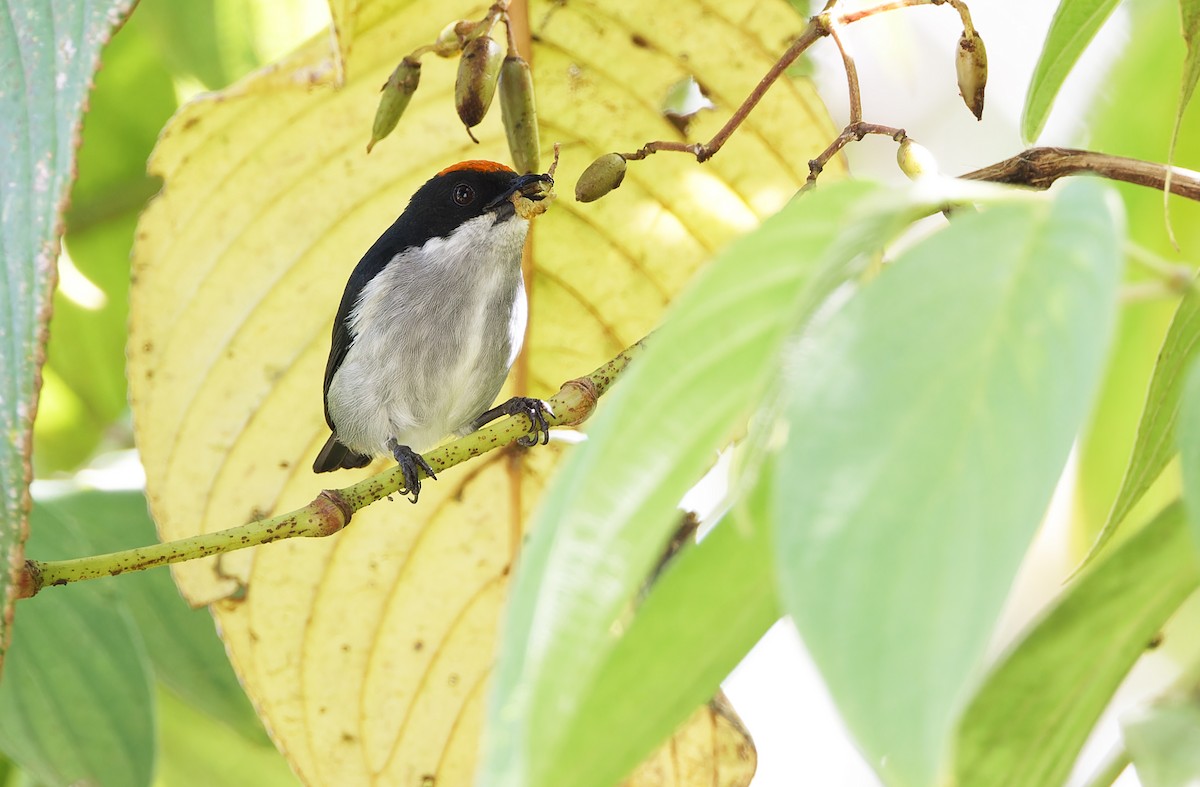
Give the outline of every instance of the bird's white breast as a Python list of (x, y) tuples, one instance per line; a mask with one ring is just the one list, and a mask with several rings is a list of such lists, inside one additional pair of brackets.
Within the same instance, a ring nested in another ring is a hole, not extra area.
[(331, 382), (326, 398), (339, 440), (358, 452), (387, 455), (386, 442), (392, 438), (421, 452), (452, 432), (460, 431), (492, 404), (520, 347), (525, 328), (526, 305), (520, 263), (528, 222), (516, 216), (497, 223), (490, 214), (466, 222), (451, 237), (430, 239), (420, 250), (398, 254), (364, 287), (350, 316), (351, 347)]

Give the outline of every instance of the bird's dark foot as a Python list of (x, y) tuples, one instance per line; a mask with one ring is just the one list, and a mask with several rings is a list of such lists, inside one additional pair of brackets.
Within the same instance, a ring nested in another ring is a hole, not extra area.
[(553, 415), (548, 404), (543, 400), (527, 397), (514, 397), (509, 400), (481, 414), (470, 424), (470, 430), (475, 431), (503, 416), (526, 415), (530, 420), (532, 427), (528, 435), (518, 438), (517, 442), (523, 446), (532, 446), (538, 444), (539, 438), (544, 446), (549, 441), (549, 426), (546, 418)]
[(546, 417), (554, 415), (545, 401), (539, 399), (527, 397), (514, 397), (500, 406), (504, 414), (512, 416), (525, 414), (530, 420), (532, 428), (529, 434), (517, 439), (518, 444), (528, 447), (537, 445), (540, 441), (542, 445), (548, 444), (549, 436), (549, 428)]
[(409, 446), (400, 444), (393, 438), (388, 441), (388, 446), (399, 465), (403, 478), (403, 487), (399, 490), (402, 495), (411, 495), (410, 502), (416, 504), (421, 488), (420, 471), (424, 471), (430, 479), (436, 480), (436, 476), (432, 468), (427, 462), (422, 455), (412, 450)]

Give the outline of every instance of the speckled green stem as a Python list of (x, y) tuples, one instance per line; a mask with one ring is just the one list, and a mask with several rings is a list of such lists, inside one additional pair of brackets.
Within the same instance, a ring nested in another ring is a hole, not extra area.
[[(323, 490), (315, 500), (302, 509), (229, 529), (173, 541), (101, 555), (58, 561), (27, 560), (17, 583), (17, 598), (30, 598), (44, 587), (126, 573), (215, 555), (293, 537), (323, 537), (338, 532), (348, 524), (354, 512), (399, 491), (403, 476), (396, 467), (339, 490)], [(551, 413), (546, 422), (551, 426), (573, 426), (585, 421), (593, 411), (597, 401), (644, 346), (642, 339), (585, 377), (567, 381), (547, 402)], [(423, 455), (436, 473), (498, 448), (503, 447), (530, 433), (532, 425), (528, 416), (520, 415), (506, 418)]]

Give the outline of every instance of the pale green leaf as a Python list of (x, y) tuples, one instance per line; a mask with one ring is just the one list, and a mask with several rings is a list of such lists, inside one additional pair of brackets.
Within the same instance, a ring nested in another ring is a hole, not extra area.
[(863, 182), (825, 186), (799, 199), (720, 255), (676, 302), (668, 320), (656, 332), (590, 425), (588, 442), (570, 457), (548, 492), (522, 560), (506, 626), (490, 719), (494, 732), (486, 756), (485, 784), (552, 784), (560, 775), (555, 769), (577, 745), (564, 737), (607, 653), (619, 643), (613, 631), (671, 532), (679, 499), (696, 480), (720, 447), (740, 430), (746, 416), (779, 372), (779, 352), (788, 335), (838, 287), (866, 265), (866, 254), (879, 250), (915, 217), (934, 210), (948, 198), (947, 192), (881, 189)]
[(616, 782), (642, 760), (701, 704), (713, 696), (722, 680), (779, 617), (770, 552), (767, 483), (762, 484), (759, 491), (728, 513), (697, 546), (683, 548), (656, 581), (617, 644), (606, 657), (569, 728), (557, 759), (548, 767), (564, 785), (604, 785)]
[(1011, 583), (1043, 513), (1092, 399), (1114, 323), (1122, 220), (1109, 191), (1093, 182), (1073, 182), (1044, 201), (999, 206), (959, 218), (903, 255), (882, 276), (799, 342), (787, 361), (789, 439), (778, 460), (775, 509), (780, 579), (785, 602), (843, 717), (868, 759), (891, 785), (927, 785), (939, 782), (955, 718), (966, 700)]
[(296, 43), (312, 35), (328, 23), (331, 4), (316, 0), (205, 0), (205, 2), (147, 2), (139, 7), (138, 16), (144, 17), (139, 23), (158, 33), (158, 40), (170, 43), (163, 47), (162, 54), (170, 70), (180, 77), (196, 81), (207, 90), (223, 89), (242, 76), (287, 53)]
[(1083, 52), (1117, 5), (1118, 0), (1061, 0), (1050, 27), (1028, 89), (1021, 124), (1023, 139), (1029, 143), (1035, 141), (1044, 126), (1054, 101), (1067, 76)]
[[(20, 561), (26, 523), (26, 489), (32, 425), (60, 235), (63, 206), (73, 174), (76, 137), (101, 46), (130, 7), (133, 0), (45, 2), (41, 0), (6, 0), (0, 19), (0, 131), (0, 156), (5, 174), (0, 180), (0, 366), (0, 429), (6, 438), (0, 443), (0, 555), (7, 566)], [(9, 596), (10, 572), (0, 572), (0, 660), (10, 639), (7, 622), (12, 619)]]
[[(17, 613), (14, 638), (0, 690), (0, 748), (25, 769), (47, 784), (69, 784), (83, 781), (113, 787), (149, 785), (155, 753), (154, 703), (147, 655), (131, 615), (113, 587), (91, 582), (60, 588), (48, 588), (30, 600), (22, 601)], [(30, 548), (43, 559), (65, 559), (94, 551), (72, 509), (60, 499), (36, 503), (32, 512)]]
[(1185, 370), (1181, 370), (1181, 375), (1186, 379), (1181, 383), (1183, 400), (1178, 433), (1178, 447), (1180, 451), (1183, 482), (1183, 496), (1188, 509), (1197, 548), (1200, 548), (1200, 362), (1194, 362)]
[(250, 740), (183, 701), (170, 692), (160, 691), (158, 695), (160, 726), (160, 749), (158, 766), (154, 783), (155, 787), (220, 787), (242, 785), (257, 787), (295, 787), (301, 784), (283, 757), (270, 742)]
[(1113, 507), (1087, 558), (1093, 558), (1108, 541), (1130, 511), (1159, 476), (1178, 450), (1175, 435), (1182, 399), (1185, 373), (1200, 352), (1200, 294), (1194, 288), (1189, 290), (1181, 300), (1159, 354), (1146, 398), (1132, 454)]
[[(879, 191), (864, 182), (833, 185), (792, 203), (755, 233), (733, 244), (677, 302), (671, 318), (658, 331), (589, 426), (589, 441), (569, 458), (544, 501), (532, 540), (525, 547), (506, 627), (491, 715), (493, 736), (485, 756), (484, 784), (552, 784), (559, 778), (554, 766), (575, 744), (565, 736), (570, 722), (578, 716), (606, 655), (619, 641), (609, 633), (649, 573), (677, 518), (676, 504), (711, 461), (775, 370), (775, 357), (809, 285), (826, 254), (846, 268), (856, 254), (887, 238), (866, 239), (851, 231), (853, 208)], [(849, 239), (842, 255), (829, 254), (840, 238)]]
[[(193, 609), (182, 599), (166, 567), (124, 575), (118, 580), (104, 580), (124, 601), (139, 630), (157, 679), (187, 702), (226, 723), (245, 736), (261, 743), (267, 740), (262, 728), (233, 672), (207, 609)], [(153, 543), (157, 538), (142, 492), (115, 492), (83, 491), (54, 501), (58, 511), (78, 522), (88, 538), (87, 554), (110, 552)], [(46, 559), (44, 555), (34, 553), (33, 558)], [(80, 551), (68, 556), (78, 557), (85, 553)]]
[(1182, 506), (1177, 503), (1166, 508), (1146, 526), (1094, 562), (991, 669), (958, 724), (954, 770), (957, 784), (987, 787), (1018, 784), (1030, 787), (1063, 785), (1083, 745), (1119, 684), (1162, 626), (1200, 581), (1200, 561), (1189, 543)]
[(1193, 787), (1200, 782), (1200, 707), (1195, 698), (1182, 697), (1157, 703), (1133, 716), (1121, 719), (1123, 736), (1142, 787)]
[(1189, 103), (1200, 74), (1200, 0), (1180, 0), (1180, 6), (1182, 33), (1187, 49), (1181, 86), (1181, 99), (1176, 122), (1176, 136), (1181, 118)]
[[(1124, 304), (1105, 382), (1091, 423), (1078, 445), (1078, 478), (1075, 494), (1072, 553), (1080, 555), (1091, 545), (1109, 516), (1130, 460), (1157, 357), (1178, 306), (1177, 300), (1167, 298)], [(1128, 41), (1117, 58), (1104, 87), (1104, 100), (1097, 102), (1089, 115), (1089, 148), (1114, 152), (1148, 161), (1162, 160), (1169, 141), (1174, 119), (1171, 112), (1129, 112), (1129, 106), (1172, 107), (1178, 98), (1178, 81), (1170, 77), (1181, 72), (1185, 47), (1179, 39), (1179, 12), (1176, 2), (1142, 3), (1129, 16)], [(1163, 194), (1133, 184), (1116, 184), (1127, 211), (1130, 241), (1171, 263), (1185, 263), (1200, 246), (1200, 202), (1172, 199), (1175, 232), (1182, 254), (1170, 244), (1163, 230)], [(1126, 517), (1127, 526), (1135, 527), (1179, 495), (1172, 473), (1163, 473)], [(1200, 113), (1188, 112), (1175, 152), (1180, 162), (1200, 162)], [(1130, 279), (1140, 275), (1131, 269)]]
[[(1193, 94), (1197, 81), (1200, 77), (1200, 4), (1195, 0), (1180, 0), (1180, 7), (1182, 31), (1187, 50), (1184, 62), (1179, 99), (1167, 159), (1168, 167), (1174, 164), (1175, 150), (1184, 116)], [(1164, 187), (1164, 210), (1169, 212), (1169, 190)], [(1168, 232), (1173, 235), (1168, 213)]]
[[(177, 106), (174, 88), (144, 23), (150, 10), (163, 4), (146, 3), (122, 26), (121, 34), (103, 49), (104, 67), (97, 73), (78, 154), (78, 178), (71, 188), (59, 285), (54, 295), (53, 318), (34, 434), (35, 477), (74, 469), (87, 460), (105, 437), (127, 436), (128, 430), (114, 429), (114, 423), (127, 409), (124, 360), (128, 318), (129, 258), (137, 216), (160, 185), (146, 175), (146, 162), (160, 129)], [(136, 96), (136, 111), (131, 111), (130, 96)]]

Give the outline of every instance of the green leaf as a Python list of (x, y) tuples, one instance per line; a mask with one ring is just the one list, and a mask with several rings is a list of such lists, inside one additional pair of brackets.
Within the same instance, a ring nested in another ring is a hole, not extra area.
[(297, 43), (318, 32), (329, 20), (329, 6), (315, 0), (208, 0), (202, 3), (184, 2), (146, 3), (138, 10), (147, 29), (155, 32), (166, 64), (180, 78), (198, 81), (207, 90), (221, 89), (263, 65), (283, 56)]
[(567, 755), (565, 736), (616, 637), (612, 633), (662, 549), (677, 518), (676, 505), (739, 424), (777, 370), (777, 353), (790, 329), (863, 264), (862, 254), (881, 247), (915, 216), (929, 211), (939, 195), (926, 195), (924, 206), (911, 192), (889, 191), (862, 182), (832, 185), (791, 203), (758, 230), (731, 245), (678, 300), (671, 314), (589, 425), (589, 441), (568, 458), (545, 498), (522, 558), (509, 610), (489, 718), (491, 733), (484, 755), (483, 784), (560, 784), (554, 765)]
[[(1182, 31), (1187, 50), (1183, 70), (1180, 93), (1167, 159), (1167, 166), (1173, 165), (1175, 158), (1175, 150), (1184, 116), (1193, 94), (1197, 81), (1200, 77), (1200, 10), (1200, 3), (1195, 0), (1180, 0), (1180, 8)], [(1169, 211), (1169, 190), (1164, 188), (1164, 211)], [(1172, 232), (1168, 213), (1168, 233)]]
[(1044, 127), (1054, 101), (1065, 79), (1083, 52), (1117, 5), (1118, 0), (1061, 0), (1044, 42), (1042, 52), (1031, 79), (1022, 118), (1022, 138), (1028, 143), (1034, 142)]
[[(115, 24), (128, 12), (133, 0), (43, 2), (39, 0), (7, 0), (0, 29), (0, 125), (0, 161), (4, 161), (4, 177), (0, 179), (0, 327), (0, 368), (4, 369), (0, 398), (0, 429), (6, 437), (0, 448), (0, 486), (3, 490), (3, 508), (0, 512), (0, 554), (7, 565), (20, 561), (26, 521), (26, 490), (32, 422), (37, 400), (37, 376), (41, 363), (64, 202), (73, 173), (75, 140), (99, 51)], [(0, 572), (0, 590), (5, 600), (0, 615), (0, 659), (9, 641), (9, 572)]]
[(160, 759), (154, 787), (209, 787), (225, 785), (252, 785), (256, 787), (292, 787), (301, 784), (282, 755), (269, 742), (253, 742), (167, 692), (160, 692), (158, 696), (161, 725)]
[[(129, 574), (113, 581), (112, 587), (124, 600), (138, 627), (158, 679), (167, 687), (195, 707), (228, 724), (244, 736), (254, 741), (265, 742), (267, 738), (231, 667), (207, 609), (193, 609), (183, 600), (171, 579), (168, 569), (164, 567)], [(113, 492), (85, 491), (55, 500), (56, 510), (85, 526), (91, 554), (115, 551), (155, 542), (156, 534), (142, 492)]]
[[(4, 680), (0, 684), (0, 748), (39, 780), (51, 784), (67, 784), (83, 780), (102, 785), (149, 785), (153, 767), (155, 748), (154, 706), (147, 656), (129, 611), (112, 589), (99, 583), (83, 583), (62, 588), (50, 588), (20, 605), (15, 625), (17, 635), (9, 652)], [(87, 553), (91, 547), (70, 510), (58, 499), (34, 504), (30, 547), (47, 558), (61, 559)]]
[(1200, 783), (1200, 706), (1194, 699), (1180, 698), (1157, 703), (1133, 717), (1122, 718), (1123, 736), (1142, 787), (1186, 787)]
[[(160, 185), (146, 175), (146, 162), (161, 128), (176, 108), (175, 89), (146, 27), (144, 11), (160, 4), (148, 3), (122, 27), (121, 33), (104, 50), (104, 67), (97, 73), (78, 155), (79, 178), (71, 188), (71, 205), (67, 212), (63, 256), (60, 260), (60, 283), (54, 296), (53, 327), (46, 349), (45, 377), (34, 434), (35, 477), (75, 468), (88, 459), (127, 407), (124, 364), (128, 317), (129, 259), (137, 216)], [(130, 111), (130, 96), (137, 96), (137, 111)]]
[(729, 512), (697, 546), (684, 548), (668, 565), (601, 666), (565, 738), (560, 756), (550, 767), (562, 784), (614, 784), (641, 762), (700, 705), (714, 696), (722, 680), (779, 617), (770, 552), (766, 481), (759, 490)]
[[(1168, 168), (1174, 164), (1176, 148), (1184, 115), (1192, 97), (1196, 83), (1200, 75), (1200, 43), (1196, 40), (1200, 32), (1200, 5), (1194, 0), (1180, 0), (1180, 11), (1183, 37), (1186, 45), (1187, 52), (1184, 62), (1179, 98), (1167, 158)], [(1172, 173), (1168, 171), (1167, 182), (1168, 186), (1163, 188), (1163, 206), (1168, 234), (1174, 243), (1174, 232), (1170, 217), (1170, 185)]]
[(1080, 750), (1121, 681), (1161, 627), (1200, 582), (1200, 562), (1189, 544), (1182, 506), (1177, 503), (1166, 508), (1146, 526), (1094, 562), (991, 669), (958, 724), (954, 769), (957, 783), (967, 785), (1063, 785)]
[(1089, 553), (1088, 560), (1098, 554), (1128, 514), (1178, 451), (1175, 433), (1181, 402), (1186, 371), (1200, 352), (1200, 294), (1193, 287), (1181, 300), (1159, 354), (1147, 394), (1132, 454), (1119, 492), (1104, 526)]
[[(1156, 358), (1178, 305), (1168, 298), (1127, 304), (1122, 309), (1115, 348), (1093, 421), (1079, 444), (1073, 545), (1080, 555), (1092, 544), (1113, 507), (1114, 500), (1128, 466)], [(1169, 112), (1129, 112), (1129, 106), (1170, 107), (1178, 98), (1178, 82), (1164, 76), (1181, 72), (1185, 48), (1179, 38), (1179, 13), (1175, 2), (1141, 4), (1129, 17), (1129, 37), (1105, 84), (1105, 101), (1097, 102), (1089, 114), (1091, 147), (1149, 161), (1161, 160), (1171, 138), (1173, 119)], [(1200, 245), (1200, 202), (1172, 200), (1175, 233), (1180, 247), (1188, 251), (1185, 255), (1172, 247), (1163, 231), (1163, 195), (1159, 192), (1130, 184), (1116, 184), (1126, 206), (1130, 240), (1169, 262), (1186, 263)], [(1150, 488), (1126, 518), (1129, 526), (1139, 525), (1180, 494), (1172, 473), (1167, 472)], [(1179, 161), (1200, 161), (1200, 113), (1192, 112), (1185, 117), (1176, 152)], [(1140, 276), (1140, 271), (1129, 269), (1130, 279)]]
[(1181, 86), (1181, 98), (1176, 120), (1176, 127), (1174, 136), (1178, 136), (1178, 127), (1184, 111), (1189, 103), (1200, 75), (1200, 0), (1180, 0), (1180, 8), (1182, 32), (1187, 49)]
[(1093, 182), (1072, 182), (1045, 201), (1025, 201), (963, 216), (901, 256), (881, 277), (803, 339), (786, 360), (789, 439), (778, 460), (774, 511), (782, 595), (851, 732), (889, 785), (938, 784), (954, 720), (967, 698), (1013, 578), (1046, 507), (1100, 378), (1115, 313), (1122, 220), (1109, 191)]
[(907, 224), (951, 202), (1014, 193), (941, 184), (888, 192), (862, 182), (832, 185), (793, 202), (754, 233), (733, 244), (693, 283), (589, 426), (589, 441), (571, 456), (544, 502), (532, 537), (523, 554), (490, 713), (493, 734), (485, 754), (484, 783), (534, 783), (561, 778), (554, 763), (585, 755), (565, 738), (608, 652), (618, 644), (613, 627), (624, 628), (624, 615), (676, 522), (676, 503), (710, 461), (711, 453), (731, 438), (777, 374), (779, 351), (790, 332)]
[(1182, 384), (1184, 404), (1181, 411), (1178, 438), (1178, 445), (1181, 456), (1181, 467), (1183, 479), (1183, 496), (1189, 512), (1193, 532), (1196, 536), (1195, 546), (1200, 547), (1200, 362), (1193, 362)]

